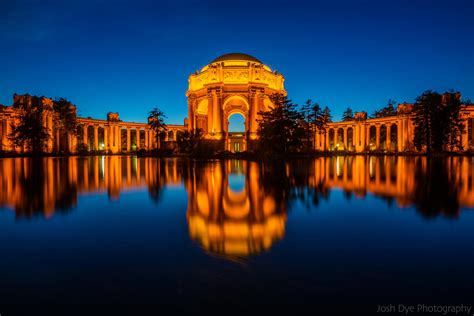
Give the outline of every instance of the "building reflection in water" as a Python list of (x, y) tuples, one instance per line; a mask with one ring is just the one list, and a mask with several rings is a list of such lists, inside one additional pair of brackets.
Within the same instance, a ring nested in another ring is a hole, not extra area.
[[(185, 183), (188, 194), (188, 205), (187, 216), (190, 237), (201, 244), (203, 248), (215, 254), (223, 254), (229, 256), (245, 256), (254, 253), (258, 253), (270, 248), (274, 242), (284, 237), (286, 218), (285, 205), (284, 201), (278, 200), (270, 194), (266, 194), (261, 188), (260, 178), (261, 174), (260, 165), (254, 162), (240, 161), (230, 161), (214, 162), (201, 167), (195, 166), (191, 170), (199, 170), (199, 172), (192, 172)], [(229, 179), (230, 175), (244, 173), (242, 189), (237, 190), (232, 188)]]
[(462, 208), (474, 208), (474, 157), (452, 157), (444, 159), (429, 159), (425, 157), (366, 156), (329, 157), (272, 165), (242, 161), (225, 161), (202, 163), (176, 159), (164, 159), (111, 156), (106, 157), (30, 158), (0, 159), (0, 207), (14, 210), (17, 218), (30, 218), (36, 216), (50, 217), (59, 212), (64, 213), (76, 207), (79, 195), (106, 192), (110, 199), (118, 200), (122, 192), (146, 188), (152, 200), (159, 204), (164, 186), (180, 186), (184, 184), (188, 197), (187, 219), (191, 238), (213, 253), (240, 256), (260, 252), (270, 248), (274, 242), (283, 238), (285, 233), (286, 213), (295, 205), (294, 201), (299, 200), (309, 207), (314, 207), (323, 199), (330, 200), (330, 191), (335, 188), (342, 189), (348, 199), (351, 195), (362, 199), (369, 193), (401, 208), (414, 206), (421, 215), (428, 218), (437, 216), (458, 217)]

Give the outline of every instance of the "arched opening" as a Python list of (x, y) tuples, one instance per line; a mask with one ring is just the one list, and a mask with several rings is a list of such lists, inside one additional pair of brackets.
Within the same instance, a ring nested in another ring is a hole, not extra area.
[(245, 118), (243, 114), (239, 112), (234, 112), (229, 115), (227, 122), (228, 140), (228, 144), (227, 149), (232, 152), (241, 152), (246, 150), (245, 135), (246, 133)]
[(376, 127), (374, 126), (370, 126), (369, 131), (369, 148), (370, 150), (374, 150), (376, 147)]
[(166, 140), (170, 141), (174, 141), (174, 132), (171, 130), (170, 129), (167, 133), (168, 139)]
[(328, 134), (329, 140), (329, 148), (330, 150), (334, 150), (335, 146), (334, 141), (334, 137), (335, 133), (334, 129), (329, 129), (328, 133), (330, 134)]
[(349, 127), (347, 130), (347, 147), (346, 149), (350, 151), (354, 150), (354, 132), (352, 127)]
[(381, 125), (380, 130), (380, 138), (379, 140), (380, 144), (380, 148), (379, 149), (387, 150), (387, 141), (386, 143), (388, 133), (387, 132), (387, 126), (385, 125)]
[(398, 139), (397, 141), (398, 135), (398, 129), (396, 124), (392, 124), (390, 128), (390, 132), (391, 148), (388, 150), (396, 150), (397, 148)]
[(337, 135), (335, 147), (335, 150), (343, 150), (344, 148), (344, 141), (343, 143), (344, 136), (344, 132), (343, 128), (338, 128), (337, 131)]
[(102, 151), (107, 149), (105, 145), (105, 131), (104, 127), (99, 127), (98, 130), (98, 150)]
[(94, 148), (94, 127), (92, 126), (88, 126), (87, 129), (87, 146), (88, 150), (96, 150), (96, 148)]

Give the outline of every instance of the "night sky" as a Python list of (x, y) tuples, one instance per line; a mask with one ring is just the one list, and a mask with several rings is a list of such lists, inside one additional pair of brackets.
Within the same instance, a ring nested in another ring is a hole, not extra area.
[(105, 118), (107, 111), (118, 111), (122, 120), (144, 122), (148, 111), (155, 105), (167, 114), (169, 123), (181, 123), (187, 114), (186, 92), (188, 75), (224, 53), (241, 52), (255, 56), (285, 76), (285, 85), (291, 99), (299, 104), (310, 98), (331, 108), (337, 120), (347, 106), (369, 112), (386, 104), (388, 99), (411, 102), (426, 89), (441, 91), (452, 89), (462, 91), (464, 98), (474, 98), (474, 0), (428, 1), (274, 1), (157, 1), (153, 2), (127, 1), (28, 1), (0, 0), (0, 104), (11, 105), (13, 93), (27, 93), (52, 97), (65, 97), (77, 105), (82, 117)]

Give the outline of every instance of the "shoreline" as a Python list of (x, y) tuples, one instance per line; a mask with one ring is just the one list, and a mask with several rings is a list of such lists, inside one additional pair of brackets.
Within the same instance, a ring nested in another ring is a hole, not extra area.
[[(52, 158), (75, 157), (118, 156), (129, 156), (159, 158), (184, 158), (200, 160), (207, 159), (232, 159), (253, 160), (264, 161), (269, 159), (261, 155), (250, 152), (233, 153), (227, 152), (218, 153), (207, 155), (174, 154), (151, 152), (111, 153), (99, 152), (89, 153), (43, 153), (39, 154), (25, 153), (14, 153), (8, 152), (4, 153), (0, 153), (0, 159), (5, 158)], [(346, 152), (323, 152), (301, 153), (291, 154), (284, 156), (273, 157), (276, 159), (310, 159), (322, 157), (369, 156), (380, 156), (423, 157), (474, 157), (474, 151), (464, 152), (452, 152), (430, 153), (432, 154), (417, 152), (366, 152), (362, 153)]]

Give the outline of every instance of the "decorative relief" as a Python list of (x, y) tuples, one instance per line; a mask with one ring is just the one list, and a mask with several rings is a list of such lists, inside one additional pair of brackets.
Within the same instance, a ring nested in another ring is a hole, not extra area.
[(247, 82), (248, 80), (248, 72), (246, 71), (225, 71), (224, 74), (224, 81), (244, 82)]

